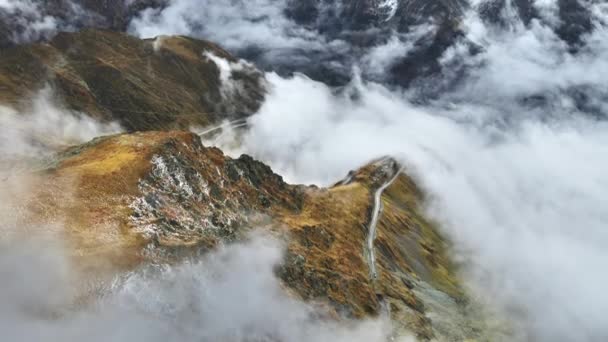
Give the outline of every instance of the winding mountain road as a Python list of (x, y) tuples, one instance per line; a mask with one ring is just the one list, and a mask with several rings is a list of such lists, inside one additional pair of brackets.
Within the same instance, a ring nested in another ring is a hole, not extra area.
[[(377, 226), (382, 208), (381, 198), (383, 193), (397, 178), (402, 171), (402, 167), (396, 170), (393, 175), (374, 192), (374, 205), (372, 210), (372, 214), (370, 222), (368, 226), (368, 233), (366, 247), (370, 272), (370, 276), (372, 280), (376, 280), (377, 278), (376, 260), (374, 246), (376, 236)], [(384, 162), (390, 158), (386, 158), (380, 162)]]

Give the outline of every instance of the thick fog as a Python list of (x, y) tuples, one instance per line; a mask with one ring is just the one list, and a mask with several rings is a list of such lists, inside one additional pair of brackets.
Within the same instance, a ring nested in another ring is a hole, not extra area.
[(291, 181), (328, 184), (377, 155), (388, 154), (398, 157), (429, 194), (428, 213), (442, 223), (442, 228), (456, 243), (458, 255), (465, 262), (468, 280), (498, 303), (526, 310), (528, 316), (515, 316), (530, 325), (536, 340), (573, 340), (605, 337), (608, 332), (603, 322), (608, 303), (604, 290), (605, 273), (601, 271), (608, 261), (607, 203), (608, 123), (581, 116), (554, 120), (524, 119), (513, 127), (506, 127), (501, 123), (487, 123), (488, 111), (476, 106), (459, 106), (448, 110), (437, 108), (417, 108), (378, 85), (357, 85), (359, 95), (355, 101), (350, 97), (334, 97), (326, 87), (300, 77), (288, 81), (272, 75), (270, 80), (276, 88), (259, 115), (251, 120), (251, 130), (245, 134), (245, 151), (268, 162)]
[(17, 109), (0, 104), (0, 161), (10, 164), (6, 160), (16, 161), (47, 156), (51, 153), (56, 152), (68, 146), (83, 143), (99, 136), (120, 132), (122, 127), (117, 123), (101, 123), (91, 118), (84, 113), (75, 112), (64, 109), (53, 97), (52, 88), (46, 87), (29, 99), (22, 99), (24, 103), (21, 109)]
[(0, 326), (3, 338), (8, 341), (105, 341), (288, 341), (306, 342), (321, 341), (351, 342), (387, 341), (390, 330), (389, 323), (383, 318), (360, 322), (337, 322), (328, 318), (324, 310), (296, 300), (285, 291), (273, 271), (282, 258), (283, 247), (276, 239), (255, 235), (241, 243), (222, 247), (201, 259), (185, 261), (177, 265), (152, 265), (122, 276), (90, 293), (82, 292), (82, 279), (72, 272), (72, 267), (63, 247), (51, 239), (15, 242), (0, 248), (0, 274), (3, 280), (3, 289), (0, 293)]
[[(259, 113), (250, 119), (250, 128), (241, 139), (244, 144), (233, 153), (247, 152), (267, 162), (293, 182), (330, 184), (350, 170), (375, 157), (386, 154), (397, 156), (428, 193), (427, 212), (440, 222), (443, 230), (455, 242), (454, 253), (463, 264), (463, 275), (476, 291), (484, 294), (524, 327), (528, 339), (543, 341), (599, 341), (608, 338), (605, 314), (608, 310), (608, 299), (603, 286), (608, 279), (603, 270), (608, 263), (608, 123), (605, 118), (608, 111), (608, 12), (605, 4), (588, 3), (595, 30), (582, 37), (582, 45), (575, 51), (554, 32), (556, 2), (543, 1), (536, 4), (548, 20), (534, 20), (526, 26), (512, 9), (504, 11), (505, 25), (498, 27), (483, 20), (473, 10), (463, 23), (466, 36), (448, 49), (441, 59), (447, 73), (450, 66), (466, 64), (467, 73), (457, 87), (430, 101), (416, 102), (416, 89), (396, 90), (357, 77), (344, 89), (338, 91), (302, 75), (286, 78), (271, 73), (267, 75), (271, 91)], [(407, 51), (408, 46), (396, 43), (396, 48)], [(471, 43), (478, 47), (472, 54)]]

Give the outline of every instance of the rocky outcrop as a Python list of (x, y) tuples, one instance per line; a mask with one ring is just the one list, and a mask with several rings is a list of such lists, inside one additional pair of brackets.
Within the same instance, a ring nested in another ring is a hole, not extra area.
[(22, 101), (36, 91), (50, 84), (61, 102), (69, 109), (85, 113), (102, 121), (117, 121), (127, 130), (184, 129), (193, 126), (202, 126), (225, 119), (241, 118), (256, 111), (264, 97), (263, 76), (253, 67), (237, 60), (218, 46), (210, 42), (178, 36), (172, 37), (162, 37), (152, 40), (141, 40), (122, 33), (96, 30), (86, 30), (76, 33), (60, 33), (48, 43), (18, 46), (0, 51), (0, 102), (17, 108), (23, 105)]
[[(99, 276), (133, 268), (147, 262), (171, 262), (185, 256), (208, 251), (219, 244), (239, 240), (253, 229), (260, 229), (286, 241), (287, 248), (283, 264), (277, 271), (277, 275), (294, 295), (306, 300), (326, 304), (335, 317), (359, 318), (387, 314), (395, 321), (396, 335), (411, 331), (424, 340), (435, 338), (443, 340), (487, 339), (489, 330), (477, 310), (478, 306), (467, 296), (458, 279), (455, 266), (448, 256), (446, 242), (420, 209), (423, 194), (392, 158), (382, 158), (350, 173), (346, 179), (329, 188), (287, 184), (267, 166), (245, 155), (237, 159), (228, 158), (220, 150), (203, 146), (199, 137), (188, 132), (148, 132), (104, 137), (66, 151), (33, 175), (32, 188), (36, 190), (20, 201), (22, 210), (33, 214), (23, 218), (48, 228), (47, 222), (62, 221), (66, 240), (83, 272)], [(33, 226), (30, 221), (22, 226)]]

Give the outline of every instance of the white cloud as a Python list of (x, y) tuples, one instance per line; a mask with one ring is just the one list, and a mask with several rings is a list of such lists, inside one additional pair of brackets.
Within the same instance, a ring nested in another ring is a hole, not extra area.
[[(397, 156), (429, 194), (428, 213), (442, 223), (443, 229), (455, 243), (455, 255), (464, 262), (466, 277), (477, 290), (505, 309), (523, 327), (528, 339), (543, 341), (602, 340), (608, 338), (604, 312), (608, 312), (608, 298), (602, 285), (608, 280), (603, 268), (608, 262), (608, 198), (608, 120), (608, 31), (604, 24), (606, 17), (595, 17), (596, 30), (586, 37), (587, 47), (573, 55), (545, 23), (535, 22), (529, 27), (511, 26), (508, 31), (497, 31), (471, 16), (467, 21), (468, 33), (477, 35), (482, 52), (471, 57), (467, 48), (450, 51), (446, 58), (462, 57), (474, 68), (459, 88), (425, 105), (410, 103), (406, 94), (355, 78), (351, 85), (340, 92), (300, 75), (286, 79), (273, 74), (268, 75), (270, 94), (258, 114), (250, 119), (250, 129), (242, 138), (244, 145), (241, 150), (265, 161), (291, 181), (329, 184), (370, 159), (387, 154)], [(526, 102), (540, 96), (538, 105)], [(606, 14), (596, 7), (595, 16)]]
[(602, 284), (608, 280), (601, 270), (608, 260), (606, 227), (608, 223), (606, 192), (608, 188), (608, 123), (577, 116), (546, 122), (534, 118), (524, 119), (514, 127), (503, 129), (500, 124), (486, 123), (489, 108), (461, 105), (449, 109), (416, 107), (378, 85), (357, 85), (358, 97), (355, 101), (348, 95), (335, 97), (328, 88), (300, 76), (286, 80), (273, 75), (268, 78), (275, 88), (257, 116), (250, 121), (251, 129), (244, 137), (245, 151), (267, 162), (290, 180), (328, 184), (352, 169), (379, 155), (390, 154), (399, 158), (430, 195), (429, 214), (439, 220), (466, 260), (472, 283), (499, 303), (524, 309), (529, 317), (514, 317), (531, 326), (529, 332), (544, 341), (602, 338), (608, 334), (603, 322), (608, 303)]
[(9, 17), (8, 19), (15, 22), (22, 27), (22, 30), (14, 30), (12, 39), (17, 42), (25, 42), (39, 39), (55, 32), (58, 24), (56, 18), (44, 14), (39, 4), (30, 0), (2, 0), (0, 3), (0, 15), (3, 11)]
[(0, 308), (0, 326), (4, 338), (11, 341), (80, 341), (84, 338), (90, 341), (229, 341), (357, 342), (382, 342), (387, 340), (391, 331), (390, 326), (384, 319), (361, 321), (337, 321), (329, 319), (323, 309), (302, 302), (287, 293), (274, 273), (275, 266), (281, 261), (283, 248), (276, 240), (256, 235), (245, 242), (222, 247), (197, 260), (189, 260), (176, 265), (152, 265), (118, 278), (110, 284), (95, 291), (101, 298), (92, 298), (88, 304), (74, 305), (74, 300), (83, 281), (71, 274), (71, 264), (59, 248), (52, 248), (50, 244), (18, 243), (0, 248), (0, 274), (5, 278), (0, 296), (3, 304)]
[(120, 132), (122, 128), (116, 123), (101, 123), (82, 113), (73, 112), (63, 109), (52, 100), (52, 92), (50, 88), (45, 88), (34, 97), (29, 106), (25, 106), (23, 111), (0, 105), (0, 159), (10, 159), (14, 160), (39, 157), (68, 146), (83, 143), (101, 135), (105, 135)]
[(390, 38), (383, 44), (372, 47), (366, 52), (361, 59), (361, 63), (365, 73), (374, 76), (380, 76), (385, 77), (391, 66), (398, 60), (407, 56), (409, 52), (415, 50), (415, 45), (418, 40), (425, 36), (429, 36), (435, 33), (435, 26), (428, 24), (414, 27), (411, 32), (407, 34), (398, 34), (394, 32)]
[(227, 2), (211, 0), (198, 1), (192, 0), (180, 0), (171, 2), (165, 9), (147, 9), (140, 13), (139, 17), (132, 20), (129, 30), (141, 37), (148, 38), (166, 34), (173, 35), (178, 34), (202, 36), (220, 43), (227, 48), (240, 48), (251, 45), (260, 48), (322, 48), (323, 43), (315, 33), (297, 25), (283, 15), (287, 3), (283, 0), (253, 0), (247, 1), (239, 0)]

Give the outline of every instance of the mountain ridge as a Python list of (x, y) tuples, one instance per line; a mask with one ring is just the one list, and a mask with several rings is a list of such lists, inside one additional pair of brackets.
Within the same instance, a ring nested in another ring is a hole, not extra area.
[(161, 37), (155, 40), (143, 40), (120, 33), (89, 29), (75, 33), (60, 33), (47, 44), (33, 44), (4, 49), (0, 53), (0, 101), (14, 107), (21, 107), (24, 98), (33, 97), (37, 89), (50, 85), (59, 101), (66, 109), (84, 113), (100, 121), (117, 121), (128, 131), (163, 129), (185, 129), (217, 123), (222, 120), (242, 118), (256, 111), (264, 97), (265, 93), (263, 75), (250, 65), (243, 65), (239, 70), (229, 71), (228, 79), (232, 84), (233, 93), (224, 92), (221, 71), (215, 62), (205, 54), (211, 54), (230, 63), (238, 63), (237, 59), (215, 44), (185, 37)]
[[(328, 304), (337, 317), (360, 318), (381, 316), (385, 309), (397, 324), (396, 333), (401, 334), (413, 331), (422, 339), (441, 338), (475, 338), (488, 332), (480, 317), (465, 312), (476, 305), (466, 295), (447, 252), (446, 241), (418, 208), (422, 194), (410, 178), (400, 172), (394, 160), (385, 158), (373, 162), (351, 173), (349, 182), (326, 188), (287, 184), (267, 166), (245, 155), (237, 159), (228, 158), (217, 148), (202, 146), (199, 136), (188, 132), (143, 132), (108, 136), (68, 150), (58, 156), (55, 162), (35, 174), (35, 184), (44, 184), (23, 201), (31, 214), (24, 217), (23, 226), (49, 226), (52, 222), (63, 221), (64, 236), (83, 272), (97, 276), (106, 273), (111, 277), (118, 270), (131, 270), (149, 262), (168, 262), (215, 249), (218, 245), (242, 240), (253, 227), (276, 236), (287, 243), (284, 261), (277, 274), (287, 287), (303, 300)], [(377, 275), (372, 275), (365, 255), (371, 217), (374, 210), (374, 192), (384, 184), (388, 187), (381, 195), (383, 204), (373, 245), (376, 255)], [(431, 321), (427, 316), (431, 313), (440, 319)]]

